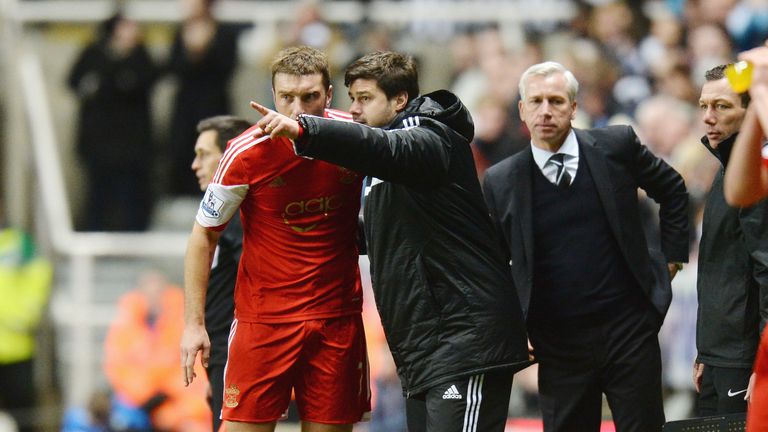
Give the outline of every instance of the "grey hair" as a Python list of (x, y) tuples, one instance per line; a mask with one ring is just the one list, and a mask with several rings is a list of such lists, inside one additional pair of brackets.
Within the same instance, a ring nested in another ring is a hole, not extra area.
[(572, 72), (565, 68), (562, 64), (552, 61), (548, 61), (530, 66), (522, 75), (519, 82), (519, 94), (522, 100), (525, 100), (525, 89), (528, 79), (533, 76), (541, 76), (545, 77), (557, 73), (563, 73), (566, 80), (569, 99), (571, 102), (575, 101), (579, 86), (578, 82)]

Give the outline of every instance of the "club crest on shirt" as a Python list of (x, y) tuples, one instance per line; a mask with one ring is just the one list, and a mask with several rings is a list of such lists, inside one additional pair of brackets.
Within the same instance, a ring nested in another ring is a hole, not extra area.
[(225, 393), (224, 402), (225, 406), (229, 408), (233, 408), (237, 407), (239, 403), (238, 399), (240, 392), (239, 388), (236, 385), (232, 384), (226, 388), (224, 392)]
[(206, 216), (214, 218), (218, 218), (221, 214), (220, 212), (224, 202), (219, 198), (215, 195), (211, 189), (209, 189), (206, 194), (201, 204), (201, 209)]
[(284, 179), (280, 176), (278, 176), (268, 184), (269, 187), (274, 188), (282, 187), (286, 185), (286, 183)]

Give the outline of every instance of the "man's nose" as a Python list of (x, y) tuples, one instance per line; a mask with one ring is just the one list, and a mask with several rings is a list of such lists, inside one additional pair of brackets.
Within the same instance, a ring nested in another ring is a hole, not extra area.
[(711, 108), (707, 108), (704, 112), (703, 117), (703, 121), (708, 124), (712, 124), (716, 123), (717, 119), (713, 109)]
[(361, 113), (360, 104), (356, 102), (354, 102), (350, 105), (349, 110), (350, 114), (356, 115)]
[(292, 104), (291, 109), (291, 116), (293, 119), (297, 119), (299, 115), (304, 114), (305, 110), (304, 106), (301, 102), (297, 100)]
[(545, 101), (541, 103), (540, 108), (540, 112), (544, 115), (550, 115), (551, 113), (551, 104), (547, 101)]

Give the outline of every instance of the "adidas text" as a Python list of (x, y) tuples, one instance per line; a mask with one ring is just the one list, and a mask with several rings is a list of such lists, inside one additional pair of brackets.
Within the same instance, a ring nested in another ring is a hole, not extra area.
[(442, 397), (444, 400), (449, 399), (462, 399), (462, 395), (459, 392), (455, 385), (450, 386), (445, 392)]

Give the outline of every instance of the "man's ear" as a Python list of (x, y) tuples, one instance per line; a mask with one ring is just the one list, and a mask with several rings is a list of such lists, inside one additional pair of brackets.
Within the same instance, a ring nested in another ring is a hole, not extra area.
[(400, 111), (404, 110), (408, 103), (408, 94), (406, 91), (402, 91), (396, 95), (394, 99), (396, 104), (395, 107), (396, 111), (400, 112)]
[(326, 102), (325, 107), (328, 108), (331, 106), (331, 103), (333, 95), (333, 85), (329, 85), (327, 92), (326, 98)]

